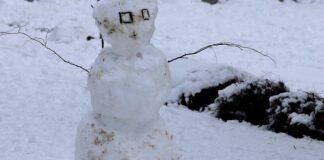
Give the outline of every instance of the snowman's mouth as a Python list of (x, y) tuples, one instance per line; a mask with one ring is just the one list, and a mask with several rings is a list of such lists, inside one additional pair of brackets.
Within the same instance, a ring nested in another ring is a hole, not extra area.
[(135, 39), (137, 39), (137, 35), (138, 36), (136, 32), (134, 31), (133, 31), (130, 36), (130, 38)]

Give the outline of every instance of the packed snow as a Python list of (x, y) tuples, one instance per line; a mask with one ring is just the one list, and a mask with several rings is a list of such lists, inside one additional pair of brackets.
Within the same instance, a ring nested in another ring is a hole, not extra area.
[[(208, 44), (223, 41), (235, 42), (256, 48), (268, 54), (276, 60), (277, 64), (273, 65), (269, 60), (252, 52), (224, 47), (215, 48), (189, 58), (177, 61), (170, 65), (172, 84), (183, 82), (181, 74), (186, 76), (185, 69), (211, 65), (227, 65), (248, 72), (257, 77), (270, 78), (277, 80), (282, 80), (293, 90), (314, 91), (324, 96), (323, 56), (324, 19), (320, 18), (324, 13), (324, 4), (321, 0), (310, 3), (297, 4), (289, 1), (282, 3), (272, 0), (257, 1), (253, 0), (231, 0), (214, 6), (195, 0), (160, 0), (155, 33), (151, 42), (163, 51), (169, 59), (198, 49)], [(75, 139), (77, 126), (83, 116), (91, 110), (90, 95), (87, 89), (87, 73), (63, 63), (55, 56), (41, 46), (19, 35), (0, 36), (0, 39), (0, 110), (0, 160), (69, 160), (74, 159)], [(182, 149), (182, 155), (185, 160), (231, 160), (235, 159), (246, 160), (256, 159), (265, 160), (281, 160), (285, 159), (302, 160), (308, 159), (315, 160), (324, 160), (324, 142), (307, 138), (296, 139), (285, 134), (277, 134), (249, 124), (232, 121), (226, 123), (213, 117), (208, 113), (200, 113), (173, 106), (162, 107), (161, 115), (174, 134), (174, 138)], [(51, 0), (42, 0), (32, 3), (20, 0), (0, 0), (0, 31), (16, 32), (18, 25), (23, 26), (21, 30), (33, 36), (45, 38), (47, 28), (51, 31), (47, 36), (48, 46), (54, 49), (64, 57), (87, 68), (91, 66), (101, 49), (98, 30), (92, 17), (91, 1), (71, 0), (67, 1)], [(88, 35), (98, 38), (91, 41), (85, 41)]]
[(94, 6), (94, 18), (102, 36), (111, 46), (104, 48), (98, 56), (91, 68), (88, 83), (91, 96), (91, 103), (93, 108), (93, 112), (89, 112), (82, 120), (78, 127), (76, 142), (75, 160), (84, 160), (88, 159), (105, 160), (138, 160), (149, 159), (172, 160), (180, 159), (181, 156), (174, 142), (173, 135), (165, 125), (159, 114), (159, 110), (163, 105), (171, 89), (170, 73), (167, 60), (164, 54), (158, 49), (150, 43), (154, 30), (154, 24), (157, 13), (157, 0), (134, 0), (130, 1), (124, 0), (102, 0)]
[(293, 113), (289, 115), (289, 118), (291, 118), (291, 122), (289, 123), (293, 124), (297, 124), (296, 123), (308, 125), (311, 123), (312, 119), (312, 117), (306, 114), (301, 114)]
[[(111, 43), (111, 47), (108, 47), (102, 50), (91, 69), (88, 84), (91, 95), (92, 104), (95, 112), (103, 117), (118, 118), (135, 122), (147, 123), (153, 120), (158, 116), (158, 112), (160, 108), (164, 103), (166, 98), (170, 91), (171, 86), (169, 69), (165, 55), (158, 49), (150, 43), (154, 29), (154, 23), (157, 12), (157, 1), (145, 1), (138, 0), (130, 2), (123, 0), (101, 0), (94, 9), (94, 17), (104, 39)], [(119, 23), (123, 16), (119, 14), (125, 11), (131, 11), (126, 13), (141, 15), (144, 7), (151, 15), (148, 20), (144, 20), (142, 16), (135, 16), (134, 22), (127, 24)], [(137, 112), (141, 113), (141, 117), (133, 113)], [(136, 33), (136, 37), (132, 36)], [(110, 12), (106, 13), (107, 9)]]

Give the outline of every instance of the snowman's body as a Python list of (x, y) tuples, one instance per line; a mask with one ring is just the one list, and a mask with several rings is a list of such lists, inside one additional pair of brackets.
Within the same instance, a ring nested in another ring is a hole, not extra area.
[(154, 30), (154, 21), (157, 11), (157, 0), (102, 0), (95, 8), (94, 16), (101, 33), (106, 41), (111, 43), (112, 47), (103, 49), (96, 60), (91, 70), (88, 84), (91, 94), (91, 99), (93, 111), (83, 118), (78, 128), (76, 143), (76, 160), (172, 160), (180, 158), (173, 144), (173, 137), (164, 125), (159, 115), (159, 109), (163, 104), (170, 90), (170, 78), (167, 61), (164, 55), (149, 42)]
[[(122, 122), (124, 128), (120, 130), (103, 123), (95, 116), (91, 113), (87, 114), (79, 124), (76, 145), (75, 159), (78, 160), (180, 160), (180, 155), (174, 145), (174, 137), (164, 126), (163, 122), (159, 120), (149, 123), (152, 125), (140, 126), (137, 130), (133, 130), (134, 125), (129, 125)], [(116, 119), (116, 125), (121, 123)], [(140, 130), (141, 127), (144, 130)]]
[(88, 83), (91, 94), (92, 104), (94, 108), (94, 112), (100, 116), (103, 120), (107, 118), (116, 118), (122, 121), (124, 121), (141, 124), (147, 124), (157, 119), (159, 116), (158, 112), (170, 90), (170, 77), (167, 62), (163, 54), (153, 46), (146, 46), (132, 56), (127, 56), (116, 54), (110, 49), (106, 49), (101, 52), (91, 70), (91, 75)]

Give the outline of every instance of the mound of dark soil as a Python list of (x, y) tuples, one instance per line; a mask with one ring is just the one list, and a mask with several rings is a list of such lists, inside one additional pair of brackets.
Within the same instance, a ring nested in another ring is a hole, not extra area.
[(185, 96), (185, 94), (182, 94), (179, 99), (178, 101), (178, 105), (179, 104), (186, 106), (191, 110), (198, 111), (202, 111), (206, 110), (209, 105), (214, 103), (215, 100), (218, 96), (218, 91), (223, 89), (231, 85), (240, 81), (242, 81), (237, 78), (234, 78), (222, 83), (215, 86), (210, 87), (202, 89), (200, 92), (196, 93), (193, 95)]
[(269, 115), (267, 111), (270, 107), (269, 98), (275, 95), (289, 91), (283, 82), (275, 82), (268, 80), (254, 80), (256, 81), (239, 83), (232, 85), (221, 91), (219, 97), (215, 100), (216, 105), (216, 109), (213, 113), (216, 117), (221, 119), (225, 121), (230, 120), (236, 120), (249, 122), (255, 125), (265, 125), (269, 123)]

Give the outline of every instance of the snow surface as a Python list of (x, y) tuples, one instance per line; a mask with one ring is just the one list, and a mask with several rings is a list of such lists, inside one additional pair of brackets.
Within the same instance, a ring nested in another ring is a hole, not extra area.
[[(212, 49), (181, 62), (184, 68), (194, 63), (203, 65), (212, 64), (230, 65), (249, 72), (258, 77), (268, 77), (285, 81), (292, 90), (316, 91), (324, 96), (323, 55), (324, 19), (320, 17), (324, 14), (324, 1), (317, 1), (300, 5), (292, 2), (280, 3), (274, 0), (234, 0), (213, 6), (194, 0), (161, 0), (156, 25), (156, 30), (152, 42), (161, 49), (170, 59), (183, 53), (193, 51), (205, 45), (220, 41), (229, 41), (239, 43), (259, 49), (273, 57), (278, 62), (276, 67), (267, 59), (251, 52), (223, 47)], [(90, 96), (86, 88), (87, 74), (62, 62), (45, 49), (21, 36), (0, 37), (0, 147), (0, 160), (71, 160), (74, 156), (74, 141), (77, 125), (84, 114), (91, 109)], [(184, 157), (188, 160), (231, 160), (235, 159), (246, 160), (256, 159), (261, 160), (324, 160), (324, 142), (308, 139), (310, 138), (296, 139), (284, 134), (277, 134), (245, 123), (231, 122), (226, 123), (212, 117), (207, 113), (199, 113), (180, 108), (171, 107), (161, 109), (161, 114), (175, 134), (175, 138), (183, 148)], [(51, 0), (42, 0), (38, 3), (30, 3), (20, 0), (1, 0), (0, 5), (0, 31), (15, 31), (14, 27), (18, 24), (27, 25), (22, 30), (34, 36), (45, 37), (46, 33), (40, 31), (44, 28), (49, 28), (55, 30), (48, 35), (48, 45), (68, 59), (89, 68), (101, 49), (99, 40), (85, 41), (86, 37), (90, 35), (98, 37), (98, 32), (92, 17), (91, 1), (71, 0), (67, 1)]]
[(291, 122), (290, 123), (291, 125), (296, 124), (303, 124), (308, 125), (312, 123), (312, 121), (313, 117), (309, 115), (305, 114), (301, 114), (294, 113), (290, 114), (289, 113), (289, 118), (291, 118)]
[(282, 93), (278, 95), (272, 97), (271, 96), (269, 100), (272, 101), (281, 97), (289, 97), (289, 96), (293, 98), (287, 98), (283, 100), (282, 105), (284, 107), (288, 107), (289, 105), (289, 103), (297, 103), (299, 101), (305, 101), (307, 98), (307, 93), (303, 92), (296, 92), (290, 93), (292, 92), (285, 92), (287, 93)]

